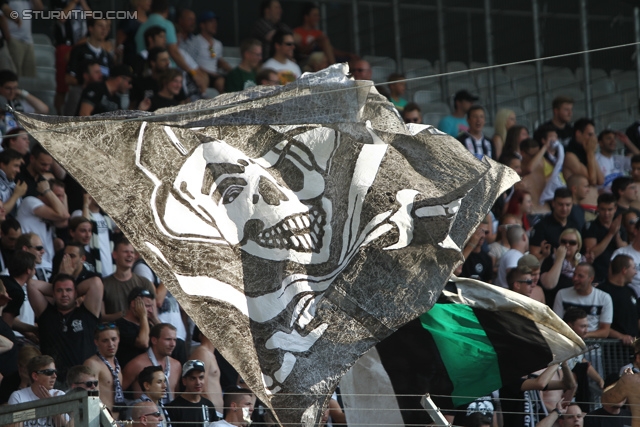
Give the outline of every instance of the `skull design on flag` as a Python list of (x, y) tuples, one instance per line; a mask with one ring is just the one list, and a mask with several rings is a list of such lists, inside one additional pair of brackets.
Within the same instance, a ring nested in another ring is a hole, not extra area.
[(346, 65), (336, 65), (318, 73), (308, 74), (286, 87), (259, 87), (153, 113), (132, 112), (83, 118), (17, 114), (20, 121), (110, 215), (188, 313), (281, 423), (316, 425), (338, 380), (367, 350), (407, 322), (430, 309), (456, 265), (462, 261), (461, 248), (498, 196), (518, 179), (514, 172), (489, 160), (479, 161), (458, 142), (429, 126), (404, 125), (394, 108), (369, 84), (349, 79)]

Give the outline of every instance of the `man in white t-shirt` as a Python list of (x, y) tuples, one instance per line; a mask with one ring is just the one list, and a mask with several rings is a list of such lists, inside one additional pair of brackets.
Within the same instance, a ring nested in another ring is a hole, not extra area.
[(244, 427), (250, 425), (251, 421), (251, 415), (254, 409), (256, 397), (249, 389), (243, 389), (234, 385), (224, 390), (224, 419), (210, 424), (211, 426), (238, 427)]
[(205, 11), (198, 18), (200, 33), (184, 44), (184, 48), (195, 61), (200, 69), (206, 72), (209, 76), (210, 82), (210, 86), (223, 93), (225, 80), (220, 72), (229, 72), (232, 68), (223, 58), (223, 46), (221, 42), (215, 38), (217, 31), (217, 16), (212, 11)]
[(584, 262), (579, 264), (575, 269), (573, 277), (573, 287), (569, 288), (561, 289), (556, 296), (553, 308), (554, 312), (562, 318), (567, 309), (573, 307), (583, 309), (587, 314), (588, 325), (586, 338), (608, 338), (610, 329), (613, 318), (613, 303), (610, 295), (598, 289), (593, 287), (592, 283), (595, 276), (595, 271), (589, 263)]
[(25, 197), (20, 205), (17, 214), (17, 219), (20, 223), (24, 233), (29, 232), (33, 232), (39, 236), (44, 246), (45, 252), (42, 258), (42, 268), (51, 270), (54, 253), (54, 236), (55, 226), (66, 226), (66, 222), (69, 217), (68, 209), (65, 203), (52, 191), (49, 181), (43, 179), (37, 183), (37, 187), (38, 197), (30, 196)]
[[(53, 358), (47, 355), (33, 357), (28, 363), (27, 368), (32, 383), (30, 387), (15, 391), (12, 393), (8, 401), (9, 405), (34, 401), (51, 397), (61, 396), (65, 394), (62, 390), (53, 389), (57, 378), (57, 372)], [(68, 414), (60, 414), (55, 416), (33, 420), (25, 421), (23, 425), (30, 426), (51, 427), (65, 425), (69, 422), (69, 418)]]
[(263, 68), (272, 69), (277, 72), (281, 85), (292, 82), (299, 78), (302, 74), (299, 66), (292, 60), (294, 52), (295, 46), (293, 34), (287, 31), (277, 31), (273, 37), (272, 41), (273, 45), (273, 57), (268, 60), (263, 64)]
[(510, 246), (510, 248), (501, 258), (498, 265), (498, 273), (494, 284), (508, 289), (507, 275), (511, 269), (516, 268), (519, 260), (529, 249), (529, 239), (523, 227), (518, 225), (512, 225), (507, 231), (507, 240)]
[[(640, 150), (632, 143), (626, 135), (620, 132), (616, 132), (610, 129), (605, 129), (598, 135), (598, 139), (600, 150), (596, 155), (596, 159), (599, 166), (602, 171), (604, 178), (602, 189), (608, 192), (611, 192), (611, 184), (616, 178), (628, 175), (631, 170), (631, 161), (630, 157), (635, 154), (640, 154)], [(618, 155), (614, 154), (617, 149), (617, 140), (620, 140), (628, 148), (631, 153), (629, 156)]]

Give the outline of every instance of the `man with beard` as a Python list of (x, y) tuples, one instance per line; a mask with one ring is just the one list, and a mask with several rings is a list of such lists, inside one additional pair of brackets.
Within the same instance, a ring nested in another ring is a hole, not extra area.
[(185, 389), (183, 394), (182, 394), (167, 405), (167, 410), (172, 421), (178, 422), (185, 427), (197, 427), (202, 425), (206, 425), (210, 422), (218, 420), (214, 406), (212, 402), (201, 395), (205, 393), (205, 363), (199, 360), (189, 360), (183, 366), (182, 383)]
[(113, 413), (121, 412), (119, 406), (126, 405), (122, 387), (122, 378), (121, 367), (116, 356), (119, 343), (119, 329), (112, 323), (102, 323), (97, 326), (94, 335), (94, 342), (97, 349), (97, 353), (84, 361), (84, 365), (90, 368), (97, 373), (101, 400), (109, 409)]
[[(60, 274), (53, 279), (53, 284), (32, 280), (27, 284), (28, 295), (34, 311), (40, 332), (40, 347), (43, 352), (52, 356), (58, 361), (59, 373), (58, 380), (62, 382), (66, 381), (66, 372), (70, 367), (81, 364), (95, 352), (95, 346), (93, 340), (93, 333), (98, 322), (103, 291), (103, 287), (100, 281), (85, 280), (76, 287), (74, 278), (66, 274)], [(79, 297), (84, 297), (81, 304), (76, 303)]]

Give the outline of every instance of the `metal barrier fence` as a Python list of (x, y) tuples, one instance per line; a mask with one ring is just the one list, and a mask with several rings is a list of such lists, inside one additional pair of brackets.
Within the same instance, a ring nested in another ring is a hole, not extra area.
[(47, 418), (61, 414), (68, 414), (74, 423), (74, 427), (108, 427), (117, 425), (104, 405), (100, 400), (96, 392), (80, 391), (74, 391), (66, 395), (6, 406), (0, 406), (0, 426), (9, 425), (15, 423), (21, 423), (42, 418)]
[(621, 367), (630, 363), (633, 355), (633, 349), (622, 344), (620, 340), (614, 339), (588, 339), (584, 341), (589, 346), (600, 346), (585, 353), (585, 357), (605, 380), (608, 375), (619, 373)]

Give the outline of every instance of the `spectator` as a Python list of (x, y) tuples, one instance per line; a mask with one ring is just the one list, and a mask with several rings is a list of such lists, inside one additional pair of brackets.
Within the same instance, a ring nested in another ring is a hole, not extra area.
[(76, 12), (85, 11), (92, 11), (85, 0), (73, 1), (60, 0), (52, 3), (52, 7), (63, 12), (69, 12), (74, 11), (65, 19), (59, 18), (55, 24), (54, 29), (55, 62), (56, 76), (56, 92), (54, 100), (54, 105), (58, 115), (63, 115), (63, 107), (66, 96), (69, 89), (66, 79), (67, 66), (71, 51), (75, 45), (79, 44), (86, 35), (88, 30), (86, 20)]
[(216, 14), (210, 11), (207, 11), (200, 14), (198, 18), (198, 22), (200, 30), (200, 34), (196, 36), (189, 42), (185, 44), (185, 49), (195, 61), (200, 69), (207, 73), (209, 77), (209, 86), (216, 89), (220, 93), (224, 93), (225, 79), (222, 74), (231, 71), (231, 66), (223, 59), (223, 46), (221, 42), (215, 38), (217, 31), (218, 22)]
[[(631, 413), (625, 408), (626, 399), (617, 403), (604, 404), (601, 408), (588, 412), (584, 419), (584, 427), (622, 427), (632, 425)], [(613, 384), (606, 384), (605, 387), (606, 388)], [(616, 381), (618, 378), (616, 375)]]
[(36, 197), (40, 196), (40, 192), (38, 190), (39, 183), (43, 178), (48, 180), (55, 178), (51, 171), (54, 161), (52, 157), (46, 152), (42, 146), (38, 144), (31, 151), (28, 164), (22, 170), (19, 176), (20, 179), (27, 184), (27, 191), (26, 196), (32, 196)]
[(560, 317), (564, 317), (564, 312), (570, 307), (586, 308), (588, 315), (588, 329), (585, 338), (605, 338), (609, 336), (610, 327), (613, 315), (613, 307), (611, 297), (606, 293), (592, 286), (595, 272), (592, 266), (585, 262), (581, 262), (575, 269), (573, 276), (573, 287), (559, 290), (553, 304), (553, 309)]
[[(53, 284), (37, 281), (30, 281), (27, 287), (29, 299), (35, 312), (40, 334), (40, 346), (43, 352), (50, 354), (58, 361), (59, 373), (59, 381), (65, 381), (67, 370), (71, 367), (80, 364), (95, 352), (95, 346), (93, 340), (93, 332), (98, 322), (103, 289), (101, 281), (85, 281), (76, 287), (72, 276), (61, 274), (53, 279)], [(76, 301), (82, 297), (82, 304)]]
[(514, 225), (509, 227), (506, 233), (510, 249), (501, 257), (495, 282), (496, 285), (504, 288), (508, 288), (507, 276), (510, 270), (517, 267), (518, 260), (529, 250), (529, 239), (523, 227), (519, 225)]
[[(41, 0), (16, 0), (8, 2), (9, 6), (18, 17), (17, 19), (11, 19), (7, 21), (10, 38), (8, 41), (8, 49), (16, 69), (17, 74), (24, 77), (36, 77), (36, 66), (34, 49), (33, 45), (32, 28), (31, 19), (21, 19), (25, 10), (33, 10), (40, 11), (44, 10), (44, 6)], [(12, 16), (12, 12), (8, 11), (7, 16)]]
[[(2, 13), (11, 10), (6, 1), (3, 5), (4, 6), (0, 6), (0, 27), (3, 31), (0, 31), (0, 63), (2, 63), (4, 68), (13, 71), (11, 72), (16, 72), (16, 68), (14, 63), (9, 52), (8, 46), (8, 42), (10, 38), (10, 35), (8, 31), (7, 17)], [(7, 10), (3, 12), (3, 10)]]
[(131, 83), (133, 75), (130, 65), (120, 65), (111, 69), (108, 77), (104, 82), (89, 84), (82, 92), (77, 115), (82, 116), (89, 116), (122, 109), (120, 95), (128, 93), (131, 87)]
[[(8, 402), (10, 405), (15, 404), (34, 401), (51, 397), (60, 396), (66, 394), (62, 391), (54, 388), (56, 383), (57, 375), (56, 367), (53, 357), (46, 355), (37, 356), (30, 360), (27, 366), (31, 382), (31, 386), (14, 392), (10, 397)], [(69, 421), (69, 416), (66, 414), (61, 414), (46, 418), (41, 418), (37, 420), (37, 425), (43, 426), (56, 425), (66, 425)]]
[(406, 91), (406, 85), (405, 81), (406, 77), (402, 74), (397, 73), (393, 73), (388, 76), (389, 99), (400, 113), (404, 108), (408, 104), (407, 100), (403, 97)]
[(271, 49), (272, 40), (277, 31), (291, 32), (291, 29), (281, 21), (282, 12), (282, 8), (278, 0), (263, 0), (260, 5), (260, 14), (261, 18), (255, 23), (252, 36), (262, 42), (263, 47), (262, 51), (265, 58), (269, 58), (272, 54)]
[(21, 342), (28, 342), (35, 345), (39, 344), (38, 332), (38, 328), (35, 321), (35, 314), (31, 305), (27, 297), (27, 282), (30, 278), (26, 277), (27, 271), (32, 272), (32, 257), (25, 254), (30, 253), (35, 259), (35, 267), (36, 275), (39, 270), (38, 264), (44, 251), (42, 246), (39, 247), (43, 249), (39, 251), (32, 249), (25, 249), (22, 242), (29, 238), (35, 242), (39, 242), (39, 238), (30, 232), (21, 236), (16, 243), (18, 249), (9, 264), (9, 276), (0, 276), (5, 283), (15, 289), (19, 286), (24, 296), (24, 301), (20, 309), (19, 314), (13, 321), (13, 327)]
[(243, 427), (248, 425), (245, 418), (249, 418), (253, 412), (255, 404), (256, 397), (250, 390), (237, 387), (238, 386), (231, 386), (224, 390), (224, 419), (211, 424), (211, 426), (228, 427), (229, 425)]
[(50, 272), (52, 269), (52, 263), (55, 252), (54, 243), (54, 229), (51, 225), (65, 224), (69, 216), (66, 205), (55, 195), (50, 186), (49, 180), (41, 180), (37, 185), (38, 197), (29, 196), (25, 197), (20, 205), (16, 216), (22, 227), (22, 232), (33, 232), (39, 236), (45, 248), (45, 254), (43, 255), (41, 267)]
[(0, 404), (4, 404), (7, 403), (10, 396), (14, 391), (25, 389), (31, 384), (30, 376), (27, 367), (29, 362), (33, 357), (41, 355), (41, 354), (38, 348), (32, 345), (24, 345), (18, 350), (17, 367), (17, 371), (4, 377), (0, 384)]
[[(90, 243), (92, 235), (92, 224), (87, 218), (77, 216), (72, 218), (69, 221), (68, 231), (70, 239), (68, 244), (75, 243), (80, 244), (82, 247), (85, 259), (83, 263), (85, 269), (89, 272), (96, 273), (96, 262), (90, 251)], [(64, 249), (57, 252), (56, 253), (53, 259), (53, 273), (54, 277), (58, 272), (65, 252)]]
[(632, 362), (620, 368), (619, 375), (620, 376), (624, 375), (626, 370), (628, 369), (635, 374), (640, 373), (640, 339), (635, 339), (633, 345), (634, 353), (632, 358)]
[(18, 207), (23, 197), (26, 193), (27, 188), (26, 184), (16, 179), (20, 172), (20, 167), (23, 162), (23, 158), (22, 154), (12, 149), (8, 149), (0, 152), (0, 199), (3, 203), (3, 208), (8, 212), (15, 216), (17, 209), (13, 209)]
[(462, 267), (461, 277), (466, 277), (484, 281), (491, 284), (493, 273), (493, 263), (491, 258), (488, 253), (483, 251), (482, 247), (485, 241), (485, 234), (489, 232), (490, 222), (487, 216), (481, 223), (469, 240), (463, 251), (463, 256), (465, 257), (465, 261)]
[(531, 274), (531, 269), (524, 267), (516, 267), (510, 270), (507, 275), (507, 279), (508, 287), (510, 290), (525, 296), (527, 297), (531, 297), (535, 285), (532, 279)]
[(218, 420), (214, 405), (210, 400), (203, 397), (205, 389), (205, 365), (203, 361), (199, 360), (189, 360), (184, 365), (182, 369), (182, 384), (184, 387), (184, 392), (167, 405), (167, 411), (172, 421), (179, 422), (186, 427), (198, 427)]
[(114, 250), (112, 255), (116, 265), (116, 271), (111, 275), (103, 279), (104, 289), (102, 321), (113, 321), (123, 316), (128, 306), (127, 298), (129, 294), (134, 288), (139, 287), (146, 289), (155, 297), (155, 289), (149, 281), (139, 276), (132, 272), (132, 267), (135, 261), (135, 255), (133, 247), (125, 238), (115, 244)]
[(467, 122), (467, 114), (473, 103), (479, 99), (478, 97), (473, 95), (466, 90), (462, 90), (455, 93), (453, 104), (454, 110), (452, 114), (442, 118), (438, 124), (437, 128), (442, 131), (454, 137), (458, 137), (459, 135), (468, 131), (469, 126)]
[(163, 375), (163, 381), (166, 377), (168, 384), (166, 390), (166, 396), (159, 397), (165, 404), (173, 400), (174, 393), (179, 390), (179, 380), (181, 376), (181, 366), (179, 362), (170, 356), (175, 347), (176, 341), (176, 328), (169, 324), (161, 323), (154, 326), (149, 333), (150, 337), (150, 346), (146, 353), (136, 357), (129, 362), (124, 369), (123, 374), (123, 388), (126, 389), (133, 384), (133, 389), (137, 391), (141, 391), (145, 392), (142, 373), (144, 368), (150, 364), (155, 365)]
[(122, 386), (122, 377), (121, 366), (116, 355), (119, 345), (119, 329), (112, 323), (100, 323), (97, 327), (94, 333), (94, 342), (97, 349), (97, 353), (86, 359), (83, 364), (94, 371), (99, 381), (99, 387), (101, 400), (112, 413), (119, 413), (122, 408), (126, 403)]
[(640, 154), (631, 157), (631, 171), (630, 175), (636, 183), (640, 182)]
[[(69, 369), (67, 375), (68, 392), (80, 389), (92, 391), (98, 390), (99, 382), (96, 374), (93, 369), (84, 365), (78, 365)], [(104, 404), (104, 396), (101, 395), (101, 400)]]
[(15, 335), (11, 327), (1, 317), (3, 309), (6, 307), (10, 300), (10, 297), (2, 281), (0, 281), (0, 379), (13, 374), (17, 371), (18, 355), (18, 349)]
[(125, 314), (122, 318), (116, 320), (115, 325), (119, 328), (120, 342), (117, 353), (118, 358), (124, 368), (133, 359), (146, 351), (149, 345), (149, 337), (150, 329), (157, 324), (161, 323), (157, 317), (155, 306), (155, 299), (152, 293), (143, 288), (137, 287), (132, 290), (128, 296), (128, 308)]
[(586, 212), (582, 205), (582, 204), (588, 195), (589, 191), (589, 185), (588, 180), (585, 176), (579, 175), (572, 175), (567, 181), (567, 188), (571, 191), (573, 203), (569, 217), (569, 218), (576, 226), (580, 230), (582, 230), (586, 224)]
[(123, 63), (132, 65), (136, 62), (137, 52), (135, 42), (135, 36), (139, 28), (147, 19), (151, 4), (151, 0), (130, 0), (131, 6), (135, 14), (132, 18), (120, 21), (120, 24), (116, 34), (116, 44), (118, 47), (122, 46)]
[(536, 256), (541, 261), (549, 255), (551, 248), (556, 249), (559, 245), (559, 235), (567, 228), (576, 228), (576, 224), (569, 218), (573, 204), (573, 196), (570, 190), (566, 188), (560, 188), (555, 191), (552, 203), (552, 213), (547, 215), (534, 226), (530, 234), (531, 239), (530, 246), (530, 253)]
[(632, 418), (634, 419), (633, 424), (640, 415), (637, 404), (636, 405), (640, 382), (640, 375), (634, 374), (628, 374), (624, 373), (614, 385), (606, 389), (603, 394), (601, 400), (603, 405), (618, 405), (625, 400), (629, 399)]
[(409, 123), (422, 124), (422, 115), (419, 105), (413, 102), (409, 102), (404, 108), (402, 112), (402, 116), (405, 123)]
[(515, 154), (517, 157), (522, 158), (520, 151), (520, 146), (522, 142), (529, 138), (528, 130), (525, 126), (517, 125), (513, 125), (507, 132), (505, 142), (502, 151), (502, 155), (507, 154)]
[(7, 133), (18, 126), (12, 113), (6, 111), (6, 105), (10, 106), (13, 110), (19, 112), (47, 114), (49, 110), (48, 106), (36, 97), (25, 90), (19, 88), (18, 75), (12, 71), (5, 69), (0, 69), (0, 95), (6, 99), (0, 106), (2, 125), (0, 128), (3, 134)]
[(151, 400), (147, 401), (141, 401), (133, 405), (132, 410), (133, 427), (151, 427), (166, 426), (166, 420), (164, 419), (162, 411), (159, 411), (157, 407)]
[(14, 253), (16, 241), (21, 236), (22, 232), (20, 223), (12, 217), (7, 217), (0, 225), (0, 259), (2, 267), (1, 273), (3, 274), (7, 271), (7, 267)]
[(37, 332), (37, 328), (21, 321), (17, 318), (25, 301), (27, 301), (23, 288), (35, 272), (35, 257), (30, 253), (22, 251), (18, 251), (11, 259), (8, 264), (9, 272), (9, 276), (1, 276), (2, 281), (10, 298), (9, 302), (5, 307), (2, 314), (2, 319), (15, 331), (25, 334), (32, 332)]
[(558, 291), (562, 289), (569, 288), (573, 285), (573, 277), (576, 266), (583, 262), (586, 262), (586, 258), (579, 253), (582, 247), (582, 236), (575, 228), (567, 228), (560, 233), (559, 241), (559, 245), (552, 255), (545, 258), (541, 267), (541, 276), (540, 280), (544, 291), (547, 304), (552, 307)]
[(148, 18), (139, 28), (135, 36), (136, 48), (139, 53), (146, 48), (144, 37), (145, 31), (149, 28), (156, 25), (164, 28), (166, 35), (166, 47), (171, 57), (177, 66), (193, 76), (202, 92), (207, 88), (208, 80), (199, 74), (197, 69), (190, 66), (177, 45), (178, 42), (175, 28), (172, 22), (167, 19), (169, 12), (169, 5), (168, 0), (153, 0)]
[(158, 415), (163, 422), (157, 426), (170, 426), (170, 417), (164, 405), (164, 401), (167, 395), (167, 383), (166, 378), (160, 366), (148, 366), (141, 370), (138, 380), (138, 385), (143, 393), (137, 402), (150, 402), (154, 404), (157, 412), (154, 416)]
[(558, 96), (552, 101), (553, 118), (548, 122), (545, 123), (541, 126), (546, 126), (548, 125), (552, 126), (556, 132), (559, 141), (566, 147), (571, 139), (574, 135), (573, 127), (571, 126), (571, 122), (573, 111), (573, 106), (574, 102), (572, 98), (562, 96)]
[(638, 334), (638, 325), (639, 315), (638, 311), (637, 298), (633, 289), (627, 286), (632, 280), (636, 273), (636, 266), (632, 258), (626, 255), (619, 255), (612, 259), (607, 281), (597, 288), (609, 294), (611, 298), (613, 306), (613, 318), (609, 334), (609, 338), (613, 338), (621, 340), (624, 345), (633, 346), (635, 338)]
[(71, 242), (63, 249), (64, 253), (59, 272), (64, 274), (68, 274), (74, 278), (74, 282), (78, 285), (87, 280), (93, 279), (95, 282), (100, 280), (94, 271), (89, 271), (86, 267), (87, 263), (85, 262), (86, 258), (84, 247), (81, 243), (75, 242)]
[(336, 63), (336, 55), (344, 56), (346, 60), (351, 55), (341, 52), (334, 52), (334, 49), (329, 38), (324, 32), (319, 29), (320, 17), (320, 10), (318, 6), (311, 2), (303, 4), (302, 13), (302, 25), (293, 29), (293, 34), (297, 49), (297, 56), (300, 61), (306, 62), (312, 53), (318, 51), (322, 51), (325, 55), (329, 65)]
[(483, 133), (483, 129), (485, 124), (485, 112), (483, 106), (475, 105), (467, 109), (468, 130), (459, 136), (458, 139), (465, 147), (479, 159), (482, 159), (485, 155), (489, 158), (495, 159), (495, 149), (491, 140), (487, 139)]
[(561, 402), (558, 402), (557, 406), (554, 410), (549, 411), (549, 415), (539, 422), (535, 427), (554, 427), (556, 420), (559, 427), (583, 427), (584, 417), (585, 415), (580, 407), (577, 403), (569, 403), (565, 410)]
[(272, 69), (277, 72), (281, 84), (291, 83), (300, 77), (301, 73), (300, 67), (293, 61), (293, 55), (295, 47), (294, 39), (291, 32), (278, 31), (273, 37), (272, 42), (272, 57), (263, 63), (263, 67)]
[(200, 330), (196, 325), (193, 334), (193, 340), (201, 344), (193, 349), (190, 358), (203, 361), (205, 368), (205, 380), (202, 395), (208, 399), (213, 403), (219, 418), (223, 416), (224, 405), (223, 400), (223, 395), (220, 382), (221, 376), (220, 369), (215, 354), (215, 348), (213, 344)]
[[(534, 133), (534, 139), (540, 143), (541, 147), (545, 145), (546, 149), (543, 160), (542, 173), (545, 183), (544, 188), (540, 195), (539, 199), (540, 205), (552, 200), (555, 189), (565, 186), (565, 182), (562, 170), (565, 155), (564, 146), (558, 141), (558, 137), (554, 126), (550, 124), (539, 126)], [(536, 179), (536, 175), (531, 178)]]
[[(618, 255), (623, 254), (628, 256), (632, 258), (636, 266), (640, 265), (640, 232), (637, 231), (640, 230), (640, 221), (636, 221), (635, 228), (636, 232), (633, 240), (628, 246), (617, 249), (612, 255), (612, 259)], [(636, 274), (633, 279), (629, 285), (635, 292), (636, 296), (640, 296), (640, 272), (636, 272)]]
[(584, 247), (584, 252), (594, 259), (592, 263), (596, 273), (595, 280), (596, 283), (603, 283), (607, 276), (609, 267), (609, 262), (614, 251), (619, 248), (627, 246), (625, 229), (621, 227), (622, 215), (618, 215), (614, 220), (614, 215), (616, 211), (616, 201), (615, 196), (609, 193), (603, 193), (598, 197), (597, 210), (598, 215), (595, 220), (587, 223), (583, 231)]
[(622, 226), (625, 230), (627, 237), (627, 243), (631, 243), (635, 237), (636, 231), (635, 225), (638, 221), (639, 217), (635, 211), (631, 210), (626, 210), (621, 213), (622, 219)]
[(274, 70), (267, 68), (263, 67), (260, 72), (256, 75), (256, 79), (257, 85), (270, 86), (276, 86), (280, 85), (280, 81), (277, 74)]
[(178, 11), (176, 18), (176, 34), (178, 42), (179, 47), (184, 48), (184, 44), (188, 43), (195, 37), (196, 25), (196, 15), (192, 10), (184, 8)]
[(637, 185), (632, 178), (626, 177), (620, 177), (613, 180), (611, 187), (611, 191), (617, 200), (617, 207), (616, 216), (626, 210), (633, 210), (640, 215), (640, 211), (633, 206), (638, 202), (638, 192)]
[(525, 190), (518, 190), (517, 188), (514, 192), (507, 206), (507, 214), (510, 214), (519, 219), (524, 229), (528, 232), (531, 228), (529, 219), (529, 215), (532, 214), (533, 204), (531, 193)]
[[(149, 49), (147, 59), (148, 66), (150, 74), (136, 77), (133, 82), (130, 94), (130, 107), (133, 109), (139, 109), (139, 104), (145, 99), (150, 99), (161, 88), (160, 77), (170, 68), (170, 57), (168, 51), (163, 47), (154, 47)], [(153, 27), (150, 29), (161, 27)]]
[(355, 80), (368, 80), (368, 81), (372, 80), (372, 71), (371, 66), (369, 62), (365, 60), (359, 59), (354, 62), (352, 67), (350, 65), (350, 71), (352, 75)]
[(567, 147), (563, 169), (563, 173), (566, 180), (575, 174), (579, 174), (587, 177), (591, 186), (598, 186), (604, 184), (604, 178), (595, 156), (597, 149), (597, 140), (593, 121), (585, 118), (575, 122), (574, 127), (574, 137), (569, 143)]
[(303, 71), (308, 72), (317, 72), (322, 70), (328, 67), (329, 63), (326, 56), (323, 52), (313, 52), (309, 57), (307, 63), (303, 69)]
[(29, 136), (25, 129), (18, 127), (7, 132), (4, 136), (2, 143), (2, 149), (5, 150), (12, 149), (20, 153), (24, 157), (29, 153), (30, 149), (30, 145)]
[(511, 214), (507, 214), (502, 217), (499, 223), (496, 240), (488, 245), (489, 250), (488, 253), (492, 258), (494, 267), (494, 274), (497, 274), (497, 268), (502, 257), (510, 248), (507, 238), (507, 230), (516, 224), (521, 225), (516, 217)]
[(516, 124), (516, 116), (514, 111), (508, 109), (502, 108), (497, 113), (494, 122), (495, 133), (492, 139), (496, 150), (496, 156), (499, 158), (501, 154), (504, 143), (506, 139), (507, 132), (512, 126)]
[(547, 302), (544, 295), (543, 289), (538, 285), (541, 273), (541, 266), (539, 261), (534, 255), (528, 254), (520, 258), (517, 265), (518, 268), (523, 267), (529, 268), (531, 272), (532, 286), (532, 291), (530, 295), (531, 298), (544, 304)]
[(83, 69), (83, 65), (90, 61), (96, 61), (100, 66), (103, 78), (109, 77), (110, 70), (115, 64), (114, 59), (110, 52), (104, 49), (103, 45), (109, 34), (110, 28), (110, 21), (103, 19), (88, 18), (87, 25), (89, 35), (85, 42), (74, 46), (71, 51), (67, 65), (65, 80), (69, 88), (66, 100), (64, 104), (64, 115), (72, 116), (77, 114), (83, 90), (85, 85)]
[(161, 83), (161, 89), (150, 98), (145, 98), (138, 107), (138, 109), (152, 112), (162, 108), (166, 108), (178, 105), (180, 104), (179, 97), (182, 90), (183, 76), (182, 72), (176, 69), (169, 69), (163, 73), (160, 79)]
[(246, 39), (241, 44), (240, 49), (242, 60), (239, 65), (230, 71), (227, 75), (225, 81), (225, 92), (234, 92), (247, 89), (256, 85), (256, 71), (259, 66), (262, 59), (262, 43), (256, 39)]
[[(611, 185), (614, 179), (619, 177), (628, 175), (631, 170), (631, 158), (633, 155), (640, 154), (640, 150), (633, 144), (625, 134), (608, 129), (599, 132), (598, 141), (600, 150), (596, 155), (596, 160), (602, 172), (604, 178), (604, 182), (601, 188), (605, 191), (611, 191)], [(617, 149), (617, 139), (621, 141), (632, 152), (628, 156), (618, 155), (614, 154)]]

